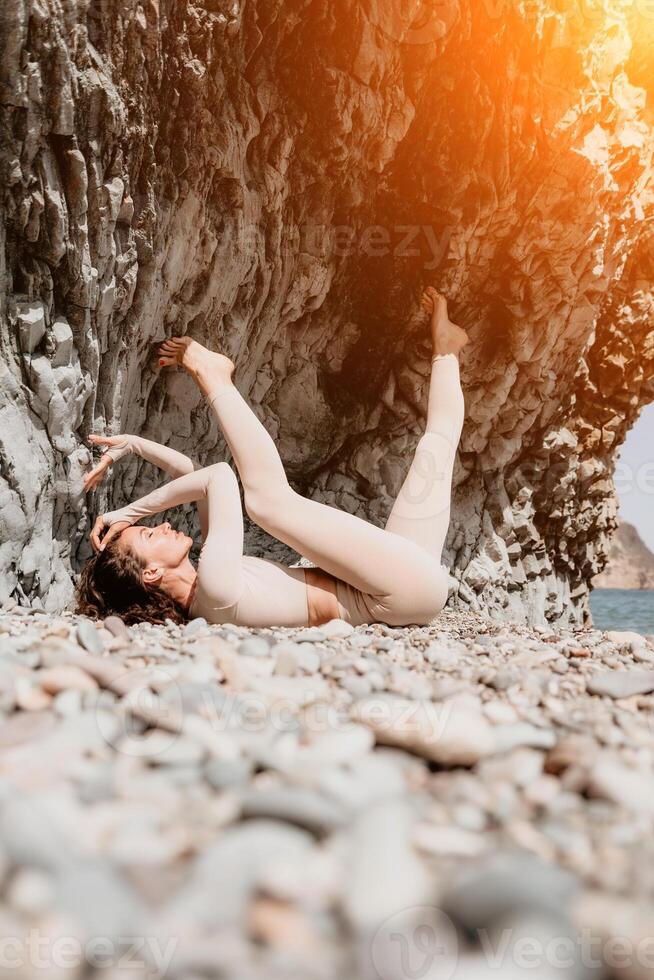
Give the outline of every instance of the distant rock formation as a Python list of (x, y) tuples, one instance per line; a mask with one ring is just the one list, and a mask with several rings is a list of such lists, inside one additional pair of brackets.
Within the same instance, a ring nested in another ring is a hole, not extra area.
[[(453, 572), (451, 604), (532, 623), (580, 623), (588, 616), (588, 584), (601, 568), (617, 512), (612, 477), (614, 455), (642, 404), (654, 398), (654, 274), (652, 169), (654, 49), (639, 4), (439, 2), (433, 20), (410, 23), (406, 14), (424, 5), (395, 0), (68, 0), (2, 0), (0, 24), (0, 594), (55, 610), (69, 601), (74, 573), (90, 553), (87, 535), (92, 516), (149, 490), (157, 474), (146, 464), (117, 465), (109, 486), (86, 499), (80, 482), (90, 459), (85, 440), (91, 431), (135, 432), (182, 448), (203, 463), (221, 458), (225, 445), (192, 383), (180, 374), (159, 375), (153, 365), (156, 343), (181, 331), (223, 349), (236, 360), (238, 386), (269, 425), (297, 490), (382, 523), (400, 486), (424, 419), (429, 347), (415, 313), (420, 289), (433, 281), (452, 298), (452, 313), (472, 334), (462, 363), (468, 415), (457, 462), (451, 524), (444, 559)], [(248, 544), (260, 554), (271, 545), (255, 535)]]
[(607, 564), (603, 571), (592, 580), (593, 588), (616, 589), (654, 589), (654, 555), (643, 541), (635, 527), (627, 522), (621, 521), (611, 541)]

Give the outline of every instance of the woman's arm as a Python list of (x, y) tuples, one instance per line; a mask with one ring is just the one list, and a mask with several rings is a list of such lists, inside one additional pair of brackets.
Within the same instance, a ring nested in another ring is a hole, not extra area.
[[(116, 462), (128, 454), (135, 454), (163, 470), (174, 479), (193, 472), (199, 468), (188, 456), (171, 448), (147, 439), (130, 434), (117, 437), (90, 436), (92, 443), (108, 445), (103, 454), (112, 463)], [(203, 542), (206, 538), (208, 527), (207, 503), (203, 498), (196, 503)]]
[[(127, 525), (175, 506), (196, 501), (204, 501), (207, 507), (208, 519), (208, 531), (199, 560), (197, 592), (201, 595), (203, 604), (208, 602), (218, 608), (226, 608), (237, 603), (243, 588), (242, 566), (243, 548), (243, 519), (237, 479), (229, 464), (222, 462), (182, 476), (121, 509), (101, 515), (96, 522), (92, 537), (93, 542), (101, 550), (114, 535), (111, 530), (115, 525), (118, 533)], [(103, 527), (110, 528), (100, 542), (99, 536)]]
[(105, 455), (109, 456), (114, 463), (128, 454), (135, 454), (157, 466), (174, 478), (193, 472), (196, 468), (192, 460), (184, 454), (171, 448), (147, 439), (133, 435), (120, 435), (120, 443), (110, 446), (105, 451)]
[(209, 605), (217, 609), (223, 609), (236, 605), (244, 589), (243, 570), (243, 521), (240, 495), (236, 475), (228, 463), (219, 463), (221, 469), (210, 476), (207, 486), (207, 502), (209, 530), (200, 555), (197, 571), (198, 575), (195, 601), (199, 601), (204, 609)]
[(139, 499), (116, 510), (107, 512), (98, 519), (103, 521), (103, 525), (109, 527), (118, 522), (136, 523), (140, 519), (159, 513), (175, 506), (207, 499), (207, 490), (210, 479), (214, 474), (221, 474), (227, 470), (234, 477), (228, 463), (222, 462), (180, 476)]

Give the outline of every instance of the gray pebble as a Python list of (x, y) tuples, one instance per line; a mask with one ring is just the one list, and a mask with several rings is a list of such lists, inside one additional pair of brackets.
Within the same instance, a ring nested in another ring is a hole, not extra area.
[(375, 645), (378, 650), (390, 650), (395, 646), (396, 642), (393, 638), (389, 637), (382, 637), (376, 640)]
[(257, 657), (266, 657), (270, 655), (271, 651), (270, 644), (263, 637), (251, 636), (242, 641), (239, 645), (238, 651), (242, 656)]
[(475, 867), (462, 870), (445, 894), (444, 908), (460, 925), (472, 932), (486, 928), (498, 922), (509, 921), (518, 914), (539, 912), (551, 915), (558, 920), (563, 910), (567, 908), (579, 886), (575, 876), (569, 872), (549, 865), (526, 854), (500, 854)]
[[(226, 830), (206, 846), (182, 886), (170, 898), (158, 920), (160, 935), (171, 935), (180, 922), (195, 930), (200, 929), (206, 934), (228, 927), (230, 931), (237, 928), (244, 919), (249, 903), (254, 894), (265, 867), (272, 862), (283, 863), (297, 856), (307, 856), (314, 841), (309, 832), (277, 820), (251, 819)], [(229, 975), (242, 976), (242, 970), (229, 970)], [(224, 937), (220, 936), (220, 945), (224, 945)], [(212, 952), (212, 971), (215, 958)], [(184, 971), (181, 976), (190, 975)]]
[(86, 771), (77, 781), (76, 787), (79, 800), (83, 803), (92, 804), (111, 799), (115, 796), (115, 783), (116, 775), (112, 763), (99, 763), (90, 771)]
[(377, 691), (381, 691), (385, 689), (386, 683), (384, 676), (379, 670), (374, 669), (366, 675), (371, 689)]
[(353, 675), (346, 675), (341, 682), (344, 689), (350, 693), (353, 697), (358, 698), (366, 697), (371, 692), (372, 688), (368, 677)]
[(76, 631), (76, 637), (79, 644), (90, 653), (95, 654), (99, 654), (103, 652), (104, 648), (104, 644), (101, 636), (96, 627), (92, 624), (90, 620), (83, 618), (79, 620)]
[(587, 689), (589, 693), (617, 699), (630, 697), (649, 693), (654, 691), (654, 670), (646, 670), (637, 669), (633, 670), (598, 671), (589, 677), (587, 681)]
[(362, 633), (354, 633), (349, 639), (349, 643), (352, 647), (361, 648), (365, 648), (371, 645), (374, 641), (374, 637), (368, 634)]
[(194, 766), (202, 761), (206, 753), (205, 749), (192, 738), (181, 735), (175, 736), (167, 732), (152, 731), (144, 737), (144, 755), (150, 764), (165, 766)]
[(455, 667), (461, 658), (451, 650), (444, 648), (437, 644), (430, 644), (424, 652), (425, 659), (432, 665), (441, 669), (450, 669)]
[(294, 677), (300, 672), (299, 659), (297, 651), (289, 647), (282, 647), (282, 649), (275, 648), (276, 657), (274, 671), (275, 675), (286, 677)]
[(231, 760), (221, 759), (213, 759), (205, 766), (204, 773), (207, 781), (215, 790), (222, 790), (243, 785), (247, 782), (253, 772), (253, 764), (251, 760), (240, 758)]
[(320, 629), (326, 637), (332, 639), (345, 638), (350, 636), (354, 631), (354, 627), (349, 623), (340, 619), (333, 619), (326, 623), (321, 625)]
[(11, 881), (7, 893), (7, 899), (10, 906), (18, 912), (28, 916), (39, 916), (51, 906), (53, 893), (51, 876), (37, 869), (25, 868), (19, 871)]
[(504, 691), (508, 689), (519, 682), (521, 678), (520, 672), (509, 667), (491, 673), (484, 681), (487, 685), (498, 691)]
[(321, 663), (321, 657), (317, 650), (304, 644), (299, 651), (299, 665), (302, 671), (307, 674), (314, 674), (319, 671)]
[(120, 638), (128, 639), (130, 635), (128, 628), (120, 617), (113, 615), (108, 617), (104, 621), (104, 627), (114, 636)]
[(61, 692), (56, 695), (51, 705), (58, 716), (67, 717), (79, 713), (82, 709), (82, 691), (70, 689)]
[(319, 670), (321, 661), (320, 656), (316, 650), (310, 644), (298, 644), (294, 642), (278, 643), (271, 651), (276, 658), (274, 673), (280, 676), (293, 677), (300, 673), (314, 674)]
[(185, 639), (192, 637), (201, 636), (209, 631), (208, 622), (202, 617), (198, 617), (189, 621), (184, 627), (182, 631), (182, 635)]
[(38, 668), (42, 662), (42, 655), (40, 651), (32, 649), (20, 651), (20, 662), (22, 666), (32, 669)]
[(265, 817), (277, 819), (301, 826), (314, 833), (321, 834), (332, 831), (344, 823), (345, 815), (344, 809), (316, 791), (299, 786), (289, 786), (263, 790), (249, 790), (243, 797), (243, 815), (250, 817)]
[(328, 635), (321, 628), (315, 627), (311, 627), (299, 631), (294, 634), (294, 641), (299, 643), (316, 642), (321, 642), (326, 640)]
[(553, 748), (557, 740), (555, 731), (537, 727), (525, 722), (516, 722), (518, 723), (496, 726), (495, 731), (496, 752), (506, 752), (515, 748), (524, 747), (547, 749)]

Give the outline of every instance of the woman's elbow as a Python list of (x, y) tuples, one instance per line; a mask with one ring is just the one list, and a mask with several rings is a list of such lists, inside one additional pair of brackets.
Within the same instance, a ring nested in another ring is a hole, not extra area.
[(230, 479), (236, 482), (236, 476), (230, 464), (224, 461), (222, 461), (211, 465), (206, 468), (210, 478), (216, 478), (225, 480)]

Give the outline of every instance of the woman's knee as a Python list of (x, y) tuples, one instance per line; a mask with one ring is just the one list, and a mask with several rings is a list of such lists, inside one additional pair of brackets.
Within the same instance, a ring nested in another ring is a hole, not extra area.
[(448, 574), (444, 566), (431, 563), (427, 565), (422, 574), (418, 574), (410, 588), (397, 599), (397, 605), (393, 612), (396, 617), (396, 622), (392, 625), (427, 625), (431, 622), (441, 613), (447, 602), (449, 593), (449, 587)]

